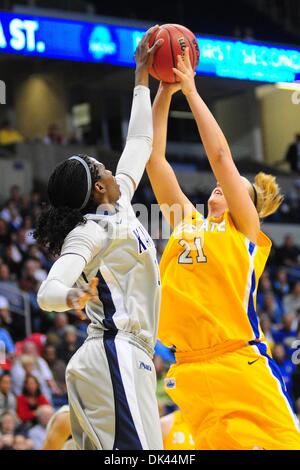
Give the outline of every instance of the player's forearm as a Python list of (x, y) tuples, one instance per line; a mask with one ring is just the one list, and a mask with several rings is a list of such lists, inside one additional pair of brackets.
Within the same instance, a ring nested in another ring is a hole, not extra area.
[(144, 67), (146, 66), (144, 65), (140, 66), (137, 66), (135, 72), (135, 86), (137, 86), (141, 85), (147, 87), (149, 87), (149, 74), (148, 67)]
[(68, 297), (73, 286), (83, 271), (86, 264), (85, 260), (80, 256), (69, 254), (64, 256), (63, 256), (56, 261), (51, 269), (47, 279), (42, 283), (38, 292), (37, 300), (39, 305), (42, 310), (47, 311), (63, 312), (71, 309), (68, 303)]
[(152, 152), (149, 163), (150, 165), (154, 163), (158, 162), (165, 158), (167, 141), (168, 118), (172, 96), (170, 92), (159, 90), (156, 96), (153, 106), (153, 147)]
[(223, 157), (231, 158), (231, 153), (226, 139), (219, 125), (209, 109), (198, 93), (194, 92), (187, 95), (187, 100), (193, 114), (205, 149), (209, 160), (212, 166), (213, 166)]
[(144, 172), (152, 150), (153, 134), (152, 112), (150, 94), (150, 90), (144, 86), (139, 86), (134, 88), (134, 95), (126, 145), (119, 162), (117, 169), (117, 174), (125, 174), (131, 177), (137, 186), (138, 186)]
[(66, 311), (70, 309), (67, 303), (67, 297), (69, 293), (70, 289), (63, 284), (59, 281), (54, 279), (50, 279), (43, 282), (38, 292), (37, 300), (39, 305), (42, 310), (50, 312), (53, 311), (58, 312), (62, 312)]

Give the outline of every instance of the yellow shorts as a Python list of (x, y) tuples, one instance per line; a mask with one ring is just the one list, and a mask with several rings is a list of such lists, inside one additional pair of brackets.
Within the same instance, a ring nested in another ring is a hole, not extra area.
[(214, 357), (195, 353), (177, 354), (177, 363), (172, 366), (165, 381), (166, 389), (171, 398), (181, 409), (184, 419), (188, 424), (192, 433), (198, 450), (250, 450), (257, 446), (269, 450), (300, 450), (300, 433), (298, 421), (292, 409), (283, 379), (277, 365), (268, 353), (267, 345), (263, 343), (253, 345), (247, 345), (238, 349)]

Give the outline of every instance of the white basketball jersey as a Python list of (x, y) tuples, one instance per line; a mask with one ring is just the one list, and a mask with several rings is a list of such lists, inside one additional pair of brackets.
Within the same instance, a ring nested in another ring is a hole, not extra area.
[(113, 213), (105, 212), (98, 210), (96, 214), (86, 214), (87, 223), (76, 227), (66, 238), (61, 254), (75, 253), (84, 257), (87, 263), (83, 273), (77, 282), (78, 286), (85, 284), (95, 276), (99, 279), (97, 300), (89, 302), (86, 307), (86, 313), (92, 323), (92, 328), (98, 328), (115, 331), (119, 330), (132, 333), (148, 344), (153, 349), (157, 333), (160, 303), (160, 277), (155, 245), (149, 234), (136, 217), (130, 202), (133, 194), (133, 188), (130, 178), (124, 175), (119, 175), (115, 178), (120, 186), (122, 196), (119, 200)]

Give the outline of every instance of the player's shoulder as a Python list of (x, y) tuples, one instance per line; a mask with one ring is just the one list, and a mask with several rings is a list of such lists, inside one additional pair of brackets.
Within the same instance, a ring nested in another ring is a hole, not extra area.
[(76, 237), (77, 238), (91, 239), (96, 240), (100, 238), (102, 240), (105, 235), (105, 231), (103, 227), (101, 226), (97, 220), (89, 219), (91, 218), (86, 218), (84, 223), (79, 224), (71, 231), (69, 233), (66, 238), (66, 240)]

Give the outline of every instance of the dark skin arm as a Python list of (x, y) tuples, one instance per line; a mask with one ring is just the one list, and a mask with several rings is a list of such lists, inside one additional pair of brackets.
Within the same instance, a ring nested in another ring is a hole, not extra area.
[[(149, 86), (149, 70), (152, 65), (155, 52), (162, 44), (163, 40), (156, 41), (152, 48), (149, 47), (149, 41), (152, 35), (159, 27), (158, 25), (151, 28), (147, 31), (138, 45), (135, 54), (136, 67), (135, 76), (135, 86), (139, 86), (139, 85), (147, 87)], [(82, 311), (88, 301), (96, 298), (98, 294), (97, 290), (98, 280), (97, 278), (93, 278), (86, 286), (79, 288), (74, 288), (69, 291), (67, 298), (67, 304), (70, 309), (74, 309), (76, 313), (81, 320), (86, 319)]]

